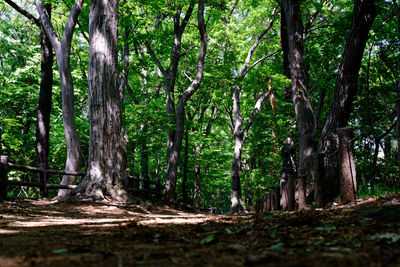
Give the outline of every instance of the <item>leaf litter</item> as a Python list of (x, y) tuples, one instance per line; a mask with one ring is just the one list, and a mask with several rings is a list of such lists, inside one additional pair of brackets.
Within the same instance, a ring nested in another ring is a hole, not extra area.
[(100, 266), (104, 265), (117, 266), (201, 266), (206, 265), (241, 266), (245, 265), (278, 266), (400, 266), (400, 198), (397, 194), (324, 210), (318, 209), (310, 209), (294, 212), (276, 212), (265, 214), (237, 216), (229, 215), (198, 214), (161, 205), (130, 205), (106, 203), (67, 203), (47, 201), (17, 200), (0, 203), (0, 266)]

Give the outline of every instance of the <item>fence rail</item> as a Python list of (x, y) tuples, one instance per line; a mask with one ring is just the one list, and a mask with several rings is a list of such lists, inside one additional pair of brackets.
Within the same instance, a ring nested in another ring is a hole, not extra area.
[[(22, 186), (35, 187), (40, 189), (40, 193), (46, 198), (48, 195), (47, 189), (65, 189), (70, 190), (76, 188), (76, 185), (48, 184), (48, 174), (80, 176), (82, 177), (87, 174), (83, 172), (75, 172), (58, 170), (54, 170), (20, 165), (8, 162), (8, 156), (1, 155), (0, 160), (0, 201), (7, 199), (7, 186)], [(134, 176), (130, 176), (126, 171), (125, 176), (125, 184), (129, 192), (136, 193), (142, 193), (144, 197), (149, 196), (153, 194), (160, 198), (163, 194), (162, 192), (165, 188), (160, 182), (143, 179)], [(8, 179), (8, 172), (13, 169), (28, 172), (41, 173), (39, 182), (12, 181)], [(138, 188), (141, 181), (143, 185), (142, 188)], [(150, 188), (153, 184), (154, 188)]]

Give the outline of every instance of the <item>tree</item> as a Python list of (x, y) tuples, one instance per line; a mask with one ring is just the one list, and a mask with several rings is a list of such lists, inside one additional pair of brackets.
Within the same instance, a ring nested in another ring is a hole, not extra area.
[(304, 52), (303, 43), (304, 29), (300, 9), (300, 1), (283, 0), (283, 4), (282, 5), (285, 13), (287, 25), (287, 31), (289, 51), (290, 72), (291, 82), (291, 95), (293, 104), (295, 109), (296, 123), (299, 134), (299, 162), (298, 173), (299, 179), (298, 183), (299, 187), (299, 208), (303, 208), (306, 204), (306, 188), (304, 175), (312, 168), (312, 159), (314, 148), (314, 136), (313, 131), (314, 127), (314, 116), (307, 90), (306, 71), (304, 60)]
[[(37, 25), (40, 29), (41, 60), (41, 77), (39, 97), (39, 102), (36, 111), (37, 116), (36, 133), (36, 151), (38, 164), (39, 168), (48, 169), (49, 144), (50, 118), (52, 103), (53, 69), (53, 57), (54, 59), (51, 43), (40, 20), (36, 18), (28, 12), (17, 5), (17, 4), (10, 0), (4, 0), (17, 11)], [(50, 18), (51, 14), (51, 4), (46, 4), (45, 8)], [(41, 177), (44, 173), (40, 173)], [(44, 180), (44, 177), (40, 178)]]
[[(65, 170), (70, 171), (79, 171), (81, 163), (81, 148), (76, 129), (74, 107), (74, 94), (73, 81), (71, 71), (70, 60), (71, 44), (75, 26), (80, 12), (82, 8), (83, 0), (78, 0), (73, 6), (64, 29), (64, 33), (61, 42), (60, 41), (52, 24), (48, 13), (44, 5), (40, 0), (36, 0), (36, 6), (39, 13), (42, 24), (53, 47), (57, 60), (62, 91), (62, 110), (64, 130), (67, 146), (67, 158), (65, 166)], [(76, 176), (71, 176), (65, 175), (62, 180), (61, 184), (72, 184), (76, 182)], [(59, 190), (59, 196), (65, 195), (66, 191), (64, 190)]]
[(100, 1), (92, 0), (90, 4), (89, 36), (90, 40), (88, 80), (89, 78), (89, 109), (90, 131), (88, 172), (76, 191), (71, 193), (79, 196), (90, 197), (96, 199), (101, 199), (108, 198), (120, 201), (125, 201), (129, 198), (124, 187), (124, 175), (126, 164), (126, 139), (122, 125), (122, 115), (120, 93), (117, 82), (118, 16), (118, 1)]
[(358, 86), (357, 86), (360, 67), (365, 46), (368, 39), (370, 29), (377, 14), (374, 0), (354, 0), (354, 6), (352, 24), (348, 35), (341, 62), (339, 67), (334, 91), (334, 95), (328, 118), (324, 126), (319, 144), (319, 152), (326, 154), (325, 165), (325, 184), (324, 188), (329, 188), (329, 191), (325, 192), (327, 200), (332, 201), (338, 195), (339, 189), (339, 169), (337, 156), (333, 155), (338, 149), (339, 144), (338, 139), (337, 129), (346, 127), (349, 120), (354, 97), (356, 95)]

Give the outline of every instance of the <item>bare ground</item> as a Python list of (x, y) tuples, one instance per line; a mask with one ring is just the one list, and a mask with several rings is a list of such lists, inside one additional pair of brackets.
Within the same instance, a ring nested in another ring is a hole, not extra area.
[(138, 265), (149, 266), (320, 266), (400, 266), (400, 194), (360, 201), (357, 205), (338, 206), (327, 210), (311, 209), (298, 212), (278, 212), (256, 216), (252, 215), (234, 216), (191, 213), (170, 208), (166, 206), (154, 206), (149, 204), (133, 205), (82, 202), (68, 203), (39, 200), (17, 200), (0, 203), (0, 266), (134, 266)]

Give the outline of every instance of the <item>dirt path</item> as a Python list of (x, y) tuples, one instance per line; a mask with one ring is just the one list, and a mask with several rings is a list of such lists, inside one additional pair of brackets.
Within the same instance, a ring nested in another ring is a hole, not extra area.
[(151, 266), (217, 266), (241, 266), (245, 265), (280, 266), (400, 266), (400, 196), (391, 196), (386, 198), (376, 199), (359, 206), (341, 207), (325, 211), (309, 210), (292, 213), (282, 212), (258, 216), (231, 216), (188, 213), (164, 207), (155, 208), (149, 205), (114, 205), (102, 203), (56, 203), (48, 201), (11, 201), (0, 203), (0, 266), (134, 266), (138, 265)]

